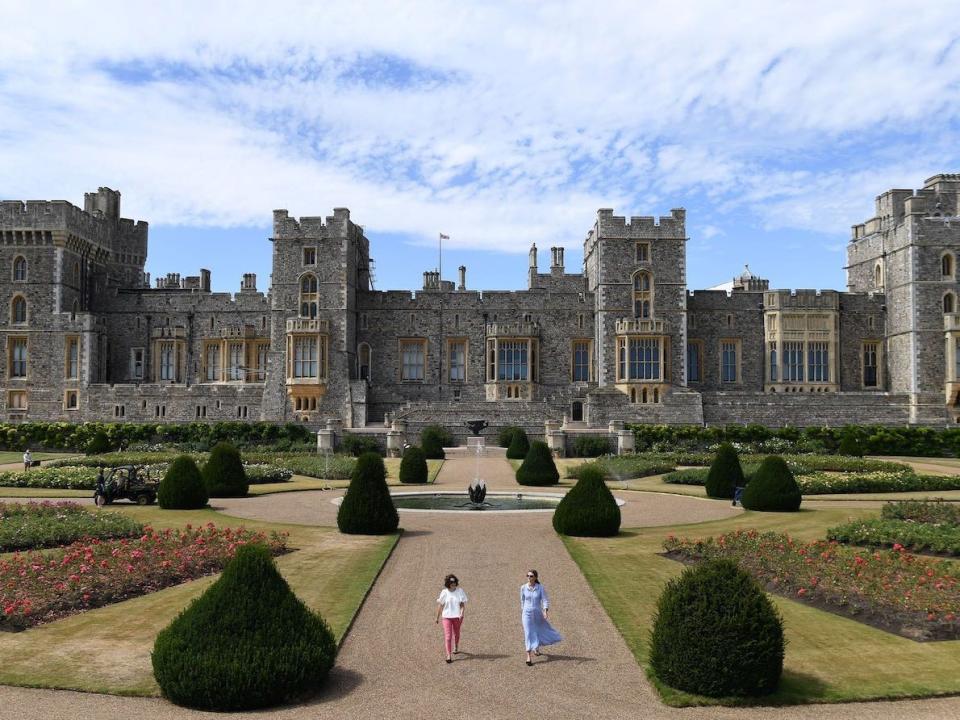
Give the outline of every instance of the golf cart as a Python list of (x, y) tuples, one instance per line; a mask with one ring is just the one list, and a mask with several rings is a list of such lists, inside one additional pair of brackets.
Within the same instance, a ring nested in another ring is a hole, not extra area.
[(117, 500), (124, 499), (132, 501), (139, 505), (146, 505), (155, 503), (159, 481), (150, 478), (146, 467), (130, 465), (107, 469), (102, 487), (98, 484), (94, 496), (95, 505), (101, 506), (110, 504)]

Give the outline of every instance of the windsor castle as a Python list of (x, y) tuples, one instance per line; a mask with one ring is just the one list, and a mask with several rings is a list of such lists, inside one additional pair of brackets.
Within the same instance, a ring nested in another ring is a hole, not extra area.
[(190, 421), (259, 420), (370, 429), (399, 418), (415, 426), (439, 422), (462, 434), (464, 419), (486, 419), (493, 427), (517, 423), (542, 434), (545, 421), (583, 430), (619, 423), (818, 425), (865, 423), (942, 425), (960, 421), (960, 316), (957, 256), (960, 251), (960, 175), (935, 175), (918, 190), (890, 190), (877, 197), (875, 216), (853, 227), (847, 251), (847, 292), (777, 289), (747, 270), (724, 290), (687, 290), (685, 210), (673, 209), (668, 217), (623, 217), (601, 208), (586, 234), (581, 272), (566, 272), (563, 247), (550, 248), (550, 266), (541, 268), (537, 247), (530, 248), (526, 291), (469, 290), (463, 266), (456, 283), (426, 271), (420, 292), (373, 290), (369, 240), (343, 207), (324, 217), (290, 217), (285, 209), (273, 212), (271, 286), (262, 292), (254, 274), (244, 274), (238, 293), (212, 293), (210, 271), (184, 277), (171, 273), (152, 282), (144, 270), (148, 245), (148, 224), (120, 217), (120, 193), (107, 188), (86, 194), (83, 209), (64, 201), (0, 201), (0, 344), (5, 355), (0, 371), (4, 420), (182, 422)]

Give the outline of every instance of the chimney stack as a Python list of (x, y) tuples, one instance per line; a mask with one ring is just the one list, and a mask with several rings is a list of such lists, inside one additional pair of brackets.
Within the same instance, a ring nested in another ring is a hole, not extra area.
[(459, 283), (458, 290), (462, 291), (466, 290), (466, 266), (462, 265), (459, 268)]
[(205, 292), (210, 292), (211, 288), (211, 271), (208, 269), (201, 268), (200, 273), (200, 289)]

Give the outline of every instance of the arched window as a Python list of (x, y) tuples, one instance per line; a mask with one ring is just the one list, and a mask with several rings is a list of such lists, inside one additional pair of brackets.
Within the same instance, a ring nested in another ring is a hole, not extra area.
[(643, 270), (636, 273), (633, 277), (633, 294), (634, 316), (646, 319), (652, 317), (653, 295), (653, 283), (651, 274), (647, 271)]
[(306, 318), (317, 318), (318, 283), (316, 276), (312, 274), (306, 274), (302, 276), (300, 284), (300, 316)]
[(954, 313), (956, 304), (955, 301), (955, 294), (948, 292), (943, 297), (943, 313)]
[(954, 274), (954, 257), (952, 253), (946, 252), (941, 259), (941, 274), (943, 278), (952, 278)]
[(25, 324), (27, 321), (27, 303), (24, 297), (18, 295), (13, 298), (11, 306), (11, 315), (12, 323), (17, 324)]
[(20, 282), (26, 281), (27, 277), (27, 264), (26, 259), (22, 256), (18, 256), (14, 259), (13, 268), (13, 280)]
[(874, 275), (875, 287), (879, 288), (883, 288), (883, 275), (881, 263), (877, 263), (875, 267)]
[(76, 320), (76, 316), (79, 308), (79, 302), (75, 299), (73, 302), (71, 312), (71, 321)]

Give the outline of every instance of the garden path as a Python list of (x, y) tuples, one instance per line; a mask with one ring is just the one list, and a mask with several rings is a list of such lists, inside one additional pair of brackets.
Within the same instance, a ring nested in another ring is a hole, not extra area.
[[(919, 720), (960, 716), (960, 699), (749, 709), (706, 708), (677, 710), (662, 706), (627, 647), (551, 527), (549, 514), (506, 515), (411, 513), (401, 513), (404, 534), (362, 608), (344, 644), (325, 691), (307, 704), (244, 716), (296, 720), (303, 718), (419, 718), (445, 716), (512, 718), (531, 715), (559, 718), (681, 718), (685, 720), (747, 718), (832, 720), (912, 717)], [(18, 719), (154, 720), (229, 716), (191, 712), (159, 700), (1, 687), (0, 717)], [(539, 569), (553, 599), (552, 620), (566, 639), (531, 667), (524, 666), (517, 593), (527, 567)], [(331, 493), (288, 493), (246, 500), (222, 501), (225, 512), (268, 519), (327, 524), (332, 516)], [(462, 644), (464, 651), (451, 666), (443, 662), (440, 629), (433, 623), (434, 603), (443, 573), (456, 571), (470, 597)], [(648, 507), (652, 500), (629, 492), (625, 508), (655, 524), (690, 522), (732, 512), (724, 503), (663, 495), (660, 507)], [(450, 458), (436, 481), (440, 487), (464, 487), (474, 473), (473, 458)], [(511, 486), (513, 470), (503, 459), (492, 457), (482, 461), (481, 471), (491, 488)]]

